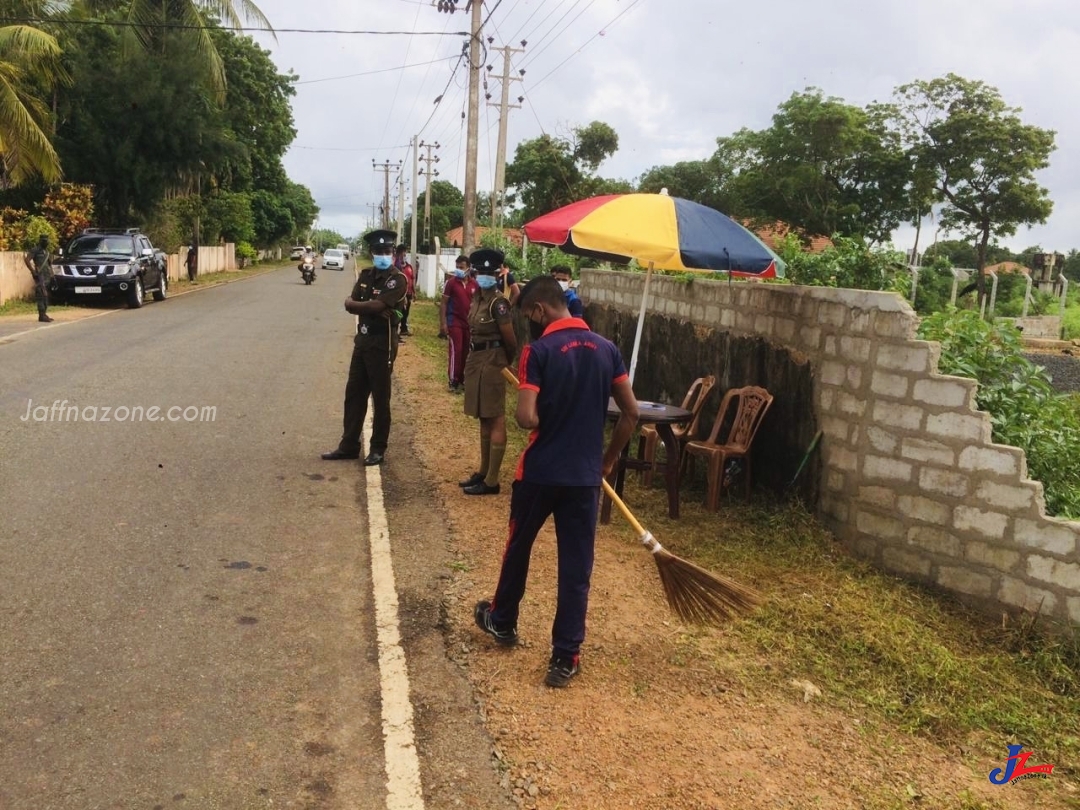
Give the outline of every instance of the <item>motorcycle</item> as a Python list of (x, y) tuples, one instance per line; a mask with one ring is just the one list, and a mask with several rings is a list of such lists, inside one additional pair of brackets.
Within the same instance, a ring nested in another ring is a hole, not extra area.
[(310, 256), (305, 256), (298, 265), (298, 269), (301, 274), (305, 284), (310, 285), (316, 278), (314, 263), (314, 258)]

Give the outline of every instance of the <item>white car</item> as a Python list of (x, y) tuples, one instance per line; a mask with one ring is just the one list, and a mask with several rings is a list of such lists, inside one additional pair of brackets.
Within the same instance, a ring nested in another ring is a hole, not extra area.
[(322, 265), (324, 269), (333, 269), (344, 270), (346, 258), (343, 250), (331, 248), (324, 251)]
[(307, 251), (305, 246), (300, 245), (292, 247), (290, 254), (290, 259), (300, 259), (304, 256)]

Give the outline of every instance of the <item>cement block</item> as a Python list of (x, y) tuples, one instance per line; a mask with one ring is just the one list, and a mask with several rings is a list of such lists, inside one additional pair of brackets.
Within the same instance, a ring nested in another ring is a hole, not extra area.
[(967, 496), (970, 484), (967, 475), (930, 467), (923, 467), (919, 473), (919, 484), (922, 489), (928, 492), (947, 496), (959, 499)]
[(880, 371), (874, 371), (871, 378), (871, 391), (877, 395), (900, 399), (907, 397), (910, 389), (910, 378), (901, 375)]
[(920, 429), (924, 415), (923, 409), (915, 406), (885, 401), (876, 401), (872, 409), (872, 417), (874, 422), (880, 425), (914, 431)]
[(961, 555), (961, 542), (957, 537), (942, 529), (928, 526), (913, 526), (908, 531), (907, 539), (909, 544), (917, 546), (930, 552), (958, 559)]
[(866, 429), (866, 436), (871, 446), (876, 452), (888, 455), (894, 455), (899, 444), (899, 440), (896, 435), (879, 427), (871, 426)]
[(900, 539), (904, 537), (906, 532), (905, 526), (901, 521), (873, 512), (858, 509), (856, 513), (856, 527), (859, 531), (881, 539)]
[(916, 323), (908, 314), (895, 312), (880, 312), (875, 313), (873, 332), (880, 337), (889, 338), (905, 339), (914, 337), (916, 330)]
[(1003, 539), (1008, 520), (1006, 515), (995, 512), (981, 510), (973, 507), (960, 505), (954, 509), (953, 524), (958, 531), (969, 531), (990, 539), (999, 540)]
[(989, 597), (991, 593), (993, 582), (992, 578), (984, 574), (974, 572), (965, 568), (949, 566), (942, 566), (937, 573), (936, 582), (942, 587), (957, 592), (980, 597)]
[(967, 441), (989, 441), (991, 428), (987, 415), (979, 412), (968, 414), (951, 412), (936, 414), (928, 414), (926, 421), (926, 432), (934, 435)]
[(823, 454), (824, 462), (826, 467), (832, 467), (847, 472), (853, 472), (857, 469), (858, 461), (858, 455), (849, 449), (835, 445), (828, 445), (823, 448)]
[(1067, 600), (1067, 607), (1069, 619), (1073, 624), (1080, 624), (1080, 597), (1069, 597)]
[(943, 503), (928, 498), (917, 496), (902, 495), (897, 500), (897, 507), (900, 513), (912, 519), (927, 523), (938, 525), (943, 525), (947, 523), (951, 515), (951, 507)]
[[(850, 428), (847, 420), (830, 416), (822, 416), (820, 423), (821, 427), (826, 437), (837, 440), (841, 442), (847, 442)], [(832, 392), (829, 392), (822, 392), (822, 409), (828, 410), (825, 403), (827, 393), (831, 404)]]
[(799, 331), (800, 346), (805, 349), (811, 351), (821, 349), (821, 329), (817, 327), (802, 327)]
[(963, 470), (976, 470), (992, 472), (1004, 476), (1017, 476), (1020, 472), (1022, 452), (1015, 448), (1009, 448), (999, 445), (987, 446), (970, 446), (963, 449), (960, 453), (958, 460), (958, 466)]
[(862, 417), (866, 410), (867, 404), (865, 400), (859, 397), (843, 391), (837, 394), (835, 405), (841, 413), (855, 417)]
[(1020, 560), (1020, 554), (1013, 550), (980, 542), (970, 542), (966, 545), (965, 554), (966, 558), (971, 562), (985, 566), (1004, 573), (1010, 573)]
[(863, 503), (885, 509), (890, 510), (895, 507), (896, 499), (896, 494), (894, 490), (886, 487), (868, 486), (861, 486), (858, 491), (858, 500)]
[(928, 347), (924, 342), (909, 341), (904, 343), (888, 343), (880, 345), (877, 350), (877, 365), (881, 368), (890, 370), (925, 373), (931, 371), (930, 360), (930, 353)]
[(906, 462), (887, 457), (871, 455), (865, 455), (863, 462), (863, 476), (868, 479), (876, 479), (897, 482), (910, 482), (912, 478), (913, 466)]
[(842, 492), (846, 487), (846, 477), (844, 473), (834, 470), (827, 473), (826, 478), (826, 489), (833, 492)]
[(1018, 518), (1015, 523), (1014, 538), (1018, 544), (1031, 548), (1062, 556), (1067, 556), (1079, 553), (1078, 540), (1080, 533), (1073, 527), (1079, 525), (1074, 523), (1062, 523), (1049, 519), (1038, 521)]
[(1038, 555), (1030, 555), (1027, 560), (1027, 574), (1033, 579), (1080, 594), (1080, 565), (1070, 562), (1065, 562)]
[(839, 386), (843, 385), (847, 378), (847, 372), (848, 366), (844, 363), (830, 360), (822, 363), (819, 370), (819, 379), (823, 385), (828, 385)]
[(865, 363), (869, 360), (872, 344), (870, 340), (866, 338), (843, 336), (840, 339), (840, 356), (846, 359), (861, 363)]
[(960, 408), (969, 406), (974, 388), (973, 381), (956, 378), (945, 378), (941, 379), (925, 379), (917, 380), (914, 386), (914, 398), (928, 405), (950, 408)]
[(1052, 592), (1030, 585), (1022, 580), (1011, 577), (1003, 577), (997, 592), (997, 599), (1003, 603), (1019, 607), (1026, 610), (1047, 613), (1053, 613), (1057, 605), (1057, 597)]
[(915, 552), (909, 552), (890, 547), (885, 547), (882, 552), (882, 561), (885, 568), (894, 572), (917, 575), (923, 577), (929, 577), (931, 566), (931, 560)]
[(901, 444), (901, 456), (906, 459), (948, 467), (954, 466), (955, 461), (955, 453), (950, 446), (942, 442), (921, 439), (912, 437), (904, 438)]
[(975, 497), (986, 502), (991, 506), (1008, 510), (1022, 510), (1030, 508), (1034, 502), (1035, 492), (1033, 487), (1021, 484), (1017, 485), (1010, 485), (997, 483), (990, 481), (981, 481), (977, 485), (974, 493)]

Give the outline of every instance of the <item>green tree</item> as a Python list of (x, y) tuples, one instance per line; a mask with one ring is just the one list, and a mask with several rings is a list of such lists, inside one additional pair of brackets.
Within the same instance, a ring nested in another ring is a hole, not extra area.
[(595, 121), (587, 125), (573, 129), (570, 138), (564, 139), (547, 134), (517, 144), (513, 161), (506, 166), (506, 182), (521, 204), (520, 212), (509, 218), (513, 221), (526, 221), (568, 203), (599, 193), (614, 193), (607, 189), (616, 188), (631, 190), (632, 184), (619, 181), (608, 181), (595, 177), (595, 172), (601, 162), (617, 150), (618, 136), (610, 126), (602, 122)]
[(67, 76), (60, 63), (60, 46), (52, 34), (24, 24), (0, 27), (0, 158), (4, 175), (0, 180), (3, 185), (20, 185), (37, 176), (49, 183), (59, 180), (61, 175), (61, 161), (47, 133), (52, 128), (48, 108), (36, 91), (47, 91)]
[(910, 192), (911, 166), (898, 134), (890, 130), (888, 110), (877, 105), (863, 109), (823, 95), (819, 89), (809, 88), (781, 104), (770, 128), (757, 132), (745, 129), (719, 141), (714, 161), (728, 176), (724, 185), (736, 214), (767, 220), (779, 219), (807, 233), (859, 237), (877, 243), (886, 242), (900, 222), (910, 218), (911, 200)]
[(655, 166), (643, 174), (637, 181), (637, 191), (649, 193), (657, 193), (666, 188), (671, 196), (684, 198), (726, 212), (730, 206), (723, 190), (723, 178), (715, 160), (708, 159), (699, 161), (687, 161), (668, 166)]
[(302, 242), (306, 237), (319, 213), (319, 209), (314, 200), (309, 189), (302, 185), (288, 180), (285, 190), (280, 196), (280, 200), (290, 212), (293, 224), (293, 231), (289, 236), (291, 241), (295, 243)]
[(1054, 132), (1021, 122), (1019, 109), (1006, 106), (996, 87), (950, 74), (942, 78), (905, 84), (897, 89), (894, 121), (908, 143), (918, 170), (934, 178), (934, 200), (942, 205), (941, 224), (946, 231), (959, 231), (976, 238), (976, 274), (980, 301), (986, 293), (982, 270), (987, 265), (987, 250), (992, 236), (1008, 237), (1022, 224), (1044, 223), (1053, 209), (1047, 190), (1037, 183), (1034, 172), (1047, 167), (1054, 147)]
[[(933, 244), (923, 252), (923, 264), (929, 264), (932, 260), (940, 258), (947, 259), (950, 265), (957, 268), (975, 269), (978, 257), (976, 245), (972, 241), (960, 240), (943, 240)], [(1013, 259), (1013, 254), (1007, 249), (996, 243), (992, 243), (987, 246), (987, 264), (992, 264)]]
[(252, 216), (255, 235), (254, 244), (260, 247), (268, 248), (287, 240), (297, 231), (292, 211), (281, 195), (264, 189), (253, 191), (251, 197)]
[(202, 238), (205, 243), (212, 243), (222, 239), (227, 242), (237, 243), (242, 242), (252, 242), (256, 235), (251, 196), (244, 192), (230, 192), (221, 190), (208, 197), (205, 202), (206, 215), (201, 222)]

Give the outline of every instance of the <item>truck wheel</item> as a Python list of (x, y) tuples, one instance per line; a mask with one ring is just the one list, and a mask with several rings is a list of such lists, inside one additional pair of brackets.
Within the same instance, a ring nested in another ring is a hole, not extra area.
[(166, 299), (167, 295), (167, 288), (168, 286), (167, 273), (161, 270), (160, 275), (158, 288), (152, 292), (153, 298), (156, 301), (162, 301)]
[(140, 308), (144, 301), (144, 290), (142, 278), (136, 275), (133, 284), (128, 293), (128, 299), (127, 303), (129, 308)]

